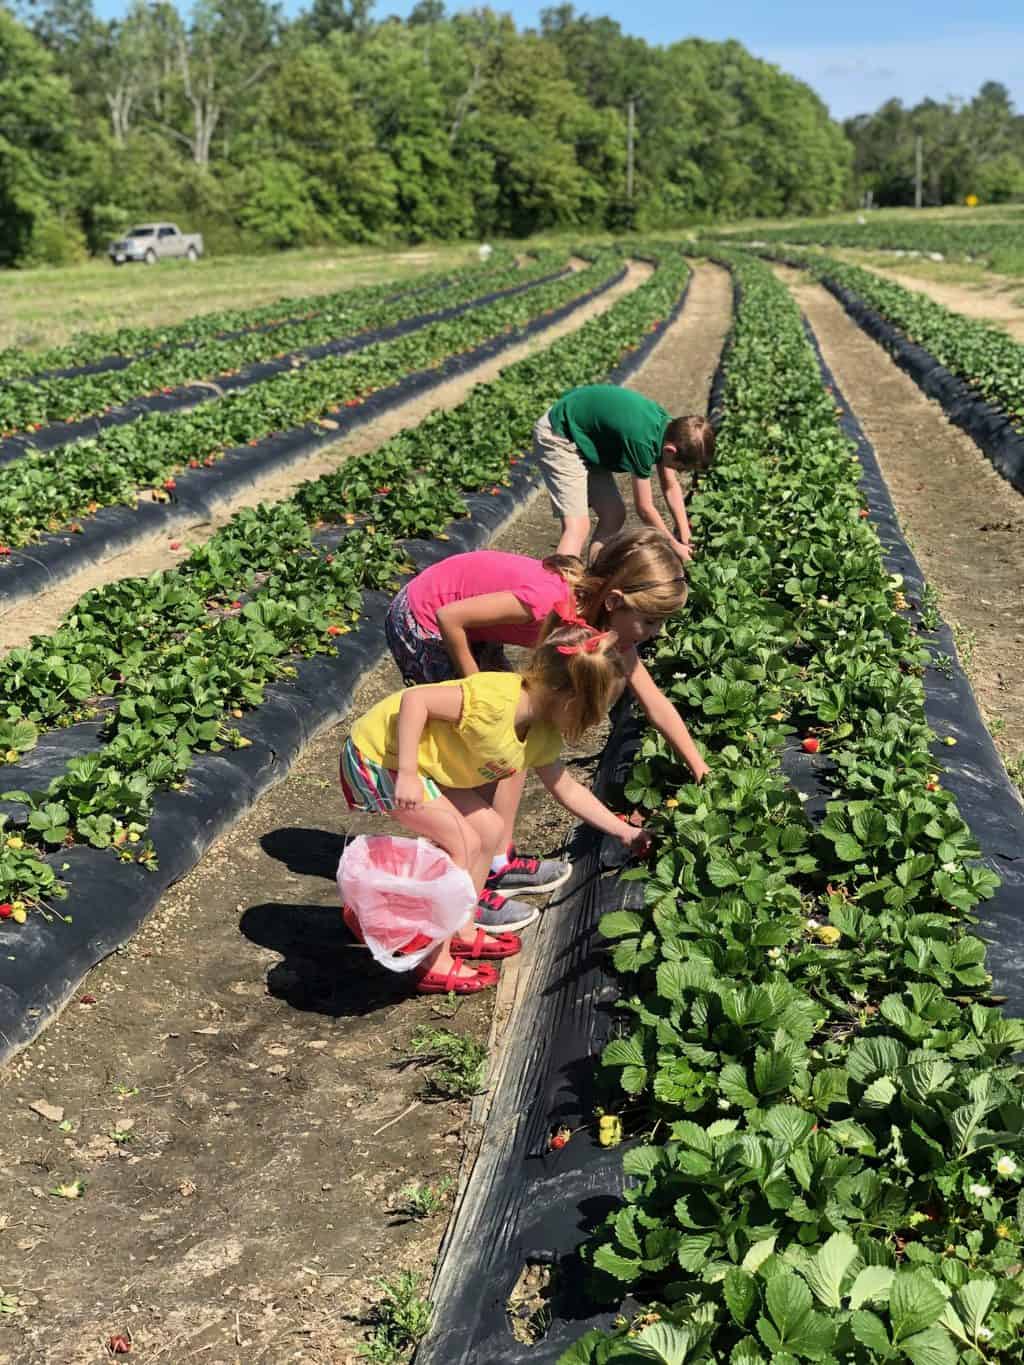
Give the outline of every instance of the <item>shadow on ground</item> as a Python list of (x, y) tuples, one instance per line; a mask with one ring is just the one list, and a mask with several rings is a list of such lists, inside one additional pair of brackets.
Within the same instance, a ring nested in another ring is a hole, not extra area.
[(403, 976), (377, 967), (367, 950), (356, 943), (344, 926), (336, 906), (267, 902), (250, 907), (242, 916), (240, 928), (248, 940), (281, 955), (282, 961), (271, 967), (266, 976), (267, 993), (299, 1011), (318, 1013), (335, 1019), (361, 1016), (392, 1005), (410, 994), (409, 985)]

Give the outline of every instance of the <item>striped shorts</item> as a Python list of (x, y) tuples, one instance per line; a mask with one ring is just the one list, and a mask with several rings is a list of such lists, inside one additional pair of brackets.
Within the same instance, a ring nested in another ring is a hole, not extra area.
[[(374, 814), (387, 814), (395, 809), (395, 771), (387, 769), (367, 758), (348, 737), (343, 748), (340, 761), (340, 782), (346, 802), (350, 810)], [(440, 787), (431, 779), (420, 773), (426, 803), (440, 796)]]
[[(441, 637), (427, 634), (419, 624), (408, 602), (407, 587), (403, 587), (391, 604), (385, 619), (385, 635), (390, 650), (406, 685), (436, 684), (459, 677)], [(511, 666), (500, 643), (476, 642), (469, 647), (481, 671), (509, 671)]]

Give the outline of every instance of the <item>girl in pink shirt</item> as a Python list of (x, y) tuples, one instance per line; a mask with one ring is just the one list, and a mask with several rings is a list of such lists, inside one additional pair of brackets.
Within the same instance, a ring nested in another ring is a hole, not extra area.
[[(615, 630), (623, 653), (627, 684), (655, 726), (700, 781), (707, 768), (677, 710), (658, 688), (638, 655), (638, 646), (658, 633), (664, 620), (682, 608), (688, 596), (684, 568), (669, 539), (655, 529), (621, 533), (608, 541), (588, 569), (574, 556), (552, 556), (543, 560), (487, 549), (453, 556), (419, 573), (393, 600), (385, 622), (387, 641), (406, 685), (424, 684), (510, 667), (501, 647), (507, 644), (534, 647), (552, 622), (583, 622), (600, 631)], [(479, 906), (478, 921), (486, 928), (510, 930), (528, 925), (539, 913), (518, 901), (506, 901), (498, 890), (530, 894), (547, 893), (568, 879), (572, 870), (567, 864), (518, 854), (511, 838), (525, 780), (524, 772), (500, 782), (494, 805), (505, 819), (507, 856), (496, 858)]]

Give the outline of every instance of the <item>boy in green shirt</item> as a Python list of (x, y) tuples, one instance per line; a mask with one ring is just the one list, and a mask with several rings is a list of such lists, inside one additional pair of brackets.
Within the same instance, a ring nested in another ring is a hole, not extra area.
[[(612, 385), (589, 385), (568, 391), (539, 420), (534, 427), (534, 447), (555, 513), (562, 521), (562, 534), (556, 553), (580, 556), (590, 531), (590, 508), (598, 515), (589, 555), (596, 555), (604, 542), (622, 528), (627, 513), (613, 476), (625, 473), (631, 474), (635, 507), (640, 520), (666, 534), (684, 560), (691, 559), (690, 529), (676, 470), (688, 470), (696, 474), (709, 468), (714, 452), (715, 433), (708, 419), (697, 415), (671, 419), (662, 407), (637, 392)], [(650, 473), (657, 466), (660, 486), (675, 521), (676, 533), (673, 537), (653, 502)]]

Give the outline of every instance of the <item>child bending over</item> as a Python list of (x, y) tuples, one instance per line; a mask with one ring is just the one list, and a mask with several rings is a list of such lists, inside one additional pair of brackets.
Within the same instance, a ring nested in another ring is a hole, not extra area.
[[(607, 715), (626, 685), (624, 658), (614, 631), (597, 632), (582, 624), (554, 629), (534, 653), (525, 672), (475, 673), (467, 678), (412, 688), (383, 699), (355, 724), (341, 756), (341, 786), (350, 809), (386, 814), (411, 833), (432, 840), (469, 873), (480, 893), (504, 837), (505, 819), (494, 803), (497, 792), (506, 780), (533, 767), (550, 794), (570, 813), (642, 854), (650, 847), (649, 835), (625, 823), (568, 773), (558, 759), (564, 739), (575, 741)], [(520, 950), (520, 940), (511, 932), (486, 934), (470, 917), (458, 934), (446, 942), (417, 971), (418, 992), (469, 994), (494, 985), (497, 972), (484, 959), (506, 957)]]

